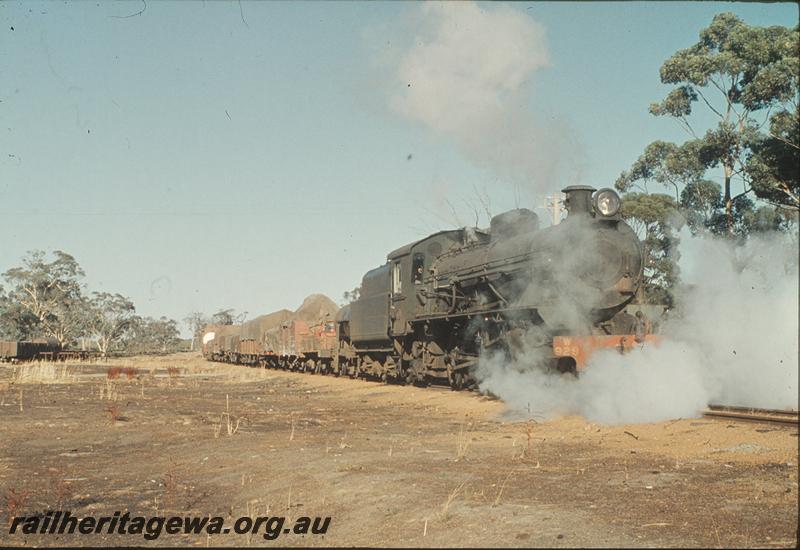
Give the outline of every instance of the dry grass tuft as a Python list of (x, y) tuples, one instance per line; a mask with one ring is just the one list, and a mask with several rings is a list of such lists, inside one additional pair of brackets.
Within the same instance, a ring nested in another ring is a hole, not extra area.
[(111, 379), (106, 378), (103, 383), (100, 384), (99, 399), (101, 400), (105, 399), (109, 401), (115, 401), (118, 399), (119, 395), (114, 383)]
[(107, 370), (107, 378), (110, 380), (114, 380), (119, 378), (122, 371), (122, 367), (114, 366), (116, 367), (109, 367)]
[(535, 420), (531, 419), (525, 423), (525, 433), (526, 441), (525, 448), (521, 452), (518, 458), (520, 460), (532, 459), (533, 451), (533, 439)]
[(498, 506), (504, 490), (508, 481), (513, 474), (517, 472), (515, 470), (510, 471), (501, 484), (495, 499), (492, 505), (494, 507)]
[(460, 426), (457, 442), (457, 454), (456, 461), (463, 460), (466, 456), (466, 452), (472, 439), (471, 433), (474, 427), (474, 423), (469, 414), (466, 414), (464, 422)]
[(469, 480), (469, 477), (463, 481), (454, 489), (450, 492), (442, 507), (442, 509), (439, 515), (439, 520), (446, 521), (449, 517), (449, 509), (452, 503), (455, 499), (461, 492), (466, 484)]
[(28, 363), (15, 368), (13, 383), (28, 384), (71, 383), (76, 380), (73, 370), (64, 364), (57, 364), (50, 362), (39, 362), (37, 363)]
[(219, 422), (214, 425), (214, 438), (218, 439), (221, 433), (224, 425), (228, 436), (233, 436), (238, 432), (241, 422), (247, 419), (243, 417), (239, 417), (230, 413), (229, 396), (230, 395), (226, 394), (226, 410), (220, 416)]
[(132, 380), (132, 379), (137, 377), (138, 375), (138, 371), (136, 368), (132, 367), (125, 367), (121, 369), (121, 373), (125, 375), (128, 380)]
[(296, 425), (295, 414), (293, 411), (290, 415), (290, 430), (289, 441), (293, 441), (294, 439)]

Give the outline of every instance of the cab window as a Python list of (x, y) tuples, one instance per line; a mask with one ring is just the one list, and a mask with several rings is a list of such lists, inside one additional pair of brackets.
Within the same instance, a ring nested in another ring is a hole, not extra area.
[(421, 283), (424, 275), (424, 262), (425, 258), (423, 253), (416, 253), (413, 257), (412, 267), (413, 279), (415, 284)]

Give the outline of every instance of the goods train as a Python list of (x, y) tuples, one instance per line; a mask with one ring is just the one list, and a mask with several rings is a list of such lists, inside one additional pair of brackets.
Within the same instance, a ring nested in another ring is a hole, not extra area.
[(338, 311), (334, 319), (321, 319), (318, 324), (299, 322), (284, 323), (278, 331), (260, 331), (256, 322), (225, 326), (206, 326), (203, 338), (203, 352), (208, 359), (250, 365), (366, 377), (412, 384), (447, 383), (457, 390), (474, 384), (474, 370), (483, 354), (501, 354), (509, 359), (537, 356), (537, 362), (563, 372), (578, 372), (595, 349), (612, 347), (623, 351), (652, 338), (641, 312), (635, 317), (625, 311), (642, 282), (643, 259), (639, 238), (619, 214), (621, 200), (614, 190), (572, 185), (563, 190), (568, 215), (560, 224), (540, 229), (537, 214), (525, 208), (508, 211), (492, 218), (488, 230), (469, 228), (441, 231), (388, 253), (387, 262), (363, 275), (358, 299)]
[(24, 361), (28, 361), (40, 358), (51, 354), (58, 353), (61, 349), (57, 342), (44, 340), (28, 341), (10, 341), (0, 340), (0, 362), (10, 362), (14, 363)]
[(97, 352), (85, 350), (64, 350), (56, 340), (39, 339), (35, 340), (0, 340), (0, 363), (18, 363), (32, 361), (57, 361), (94, 359), (98, 356)]

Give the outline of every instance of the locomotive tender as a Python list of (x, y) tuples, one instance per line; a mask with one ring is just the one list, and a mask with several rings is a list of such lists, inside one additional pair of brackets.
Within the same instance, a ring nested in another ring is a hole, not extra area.
[(204, 338), (204, 352), (210, 359), (273, 367), (329, 372), (410, 383), (447, 382), (456, 390), (473, 385), (473, 371), (482, 355), (500, 353), (511, 359), (522, 352), (562, 371), (577, 371), (594, 349), (608, 347), (626, 350), (645, 337), (634, 327), (633, 318), (623, 311), (641, 285), (643, 261), (639, 238), (620, 216), (620, 199), (614, 190), (571, 185), (564, 190), (568, 215), (559, 225), (540, 229), (537, 215), (528, 209), (516, 209), (493, 217), (488, 231), (469, 228), (441, 231), (389, 253), (385, 264), (364, 274), (358, 299), (338, 311), (334, 333), (329, 322), (306, 328), (308, 339), (288, 351), (285, 344), (270, 343), (258, 333), (242, 340), (243, 327), (209, 327)]

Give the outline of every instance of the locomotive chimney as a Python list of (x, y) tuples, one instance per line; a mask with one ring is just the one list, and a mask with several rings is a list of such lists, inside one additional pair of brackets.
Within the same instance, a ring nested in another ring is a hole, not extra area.
[(566, 194), (565, 205), (569, 215), (580, 214), (590, 214), (592, 210), (591, 202), (592, 198), (592, 194), (596, 189), (590, 186), (584, 185), (573, 185), (565, 188), (561, 191)]

